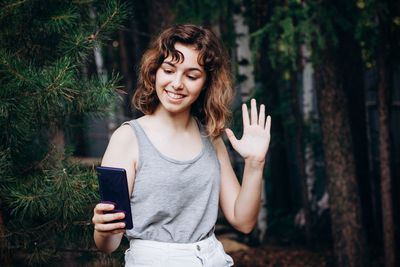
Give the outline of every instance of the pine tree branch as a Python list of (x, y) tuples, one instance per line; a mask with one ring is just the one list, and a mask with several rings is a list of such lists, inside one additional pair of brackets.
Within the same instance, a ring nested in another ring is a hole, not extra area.
[(27, 172), (33, 168), (35, 168), (39, 166), (43, 166), (42, 165), (49, 157), (54, 151), (55, 150), (55, 146), (52, 146), (52, 149), (47, 153), (43, 159), (38, 162), (35, 162), (29, 166), (29, 167), (24, 170), (23, 170), (22, 174), (26, 173)]
[(24, 81), (28, 81), (28, 79), (27, 79), (20, 74), (12, 68), (6, 60), (3, 60), (3, 63), (7, 68), (10, 72), (11, 73), (20, 79)]
[(57, 219), (53, 219), (53, 220), (48, 221), (45, 223), (32, 228), (24, 228), (24, 232), (22, 234), (21, 231), (11, 232), (7, 233), (9, 234), (0, 235), (0, 238), (4, 238), (9, 237), (15, 235), (25, 235), (27, 231), (28, 232), (35, 232), (47, 226), (52, 223), (54, 223), (58, 220)]
[(23, 1), (18, 2), (7, 5), (4, 7), (2, 8), (5, 9), (6, 9), (14, 7), (22, 4), (26, 2), (27, 2), (27, 0), (23, 0)]
[(21, 38), (24, 36), (24, 33), (27, 29), (28, 31), (28, 25), (30, 25), (30, 24), (33, 19), (34, 18), (29, 18), (24, 24), (20, 32), (16, 32), (16, 36), (20, 36), (18, 37)]
[(115, 8), (113, 13), (111, 15), (100, 27), (93, 36), (93, 33), (90, 37), (90, 42), (93, 42), (97, 37), (100, 32), (106, 25), (110, 23), (110, 22), (118, 12), (120, 10), (117, 8)]
[(7, 5), (1, 8), (1, 13), (2, 13), (0, 17), (0, 21), (1, 20), (9, 14), (9, 13), (6, 12), (9, 11), (5, 9), (9, 9), (17, 6), (22, 4), (28, 0), (24, 0), (19, 2), (18, 2)]
[(92, 224), (90, 221), (75, 221), (71, 223), (74, 225), (79, 225), (88, 226)]
[[(65, 96), (68, 101), (73, 102), (71, 101), (75, 98), (71, 95), (70, 95), (63, 91), (60, 92)], [(63, 88), (71, 91), (75, 91), (76, 93), (76, 91), (69, 88)]]
[[(57, 90), (61, 88), (60, 84), (54, 87), (55, 84), (69, 68), (69, 66), (66, 66), (63, 70), (55, 79), (52, 83), (48, 85), (44, 91), (39, 91), (31, 93), (27, 93), (17, 97), (9, 98), (0, 98), (0, 100), (19, 100), (23, 99), (27, 97), (31, 97), (42, 93), (46, 93)], [(11, 66), (5, 61), (2, 63), (5, 64), (12, 74), (25, 81), (29, 81), (28, 80), (11, 68)], [(67, 89), (67, 91), (76, 92), (78, 91), (65, 87), (62, 89)], [(67, 99), (72, 99), (73, 97), (69, 95), (68, 95)], [(66, 94), (65, 92), (64, 95)]]
[[(7, 31), (3, 34), (6, 39), (3, 46), (4, 52), (0, 60), (0, 70), (6, 75), (4, 79), (6, 90), (0, 97), (2, 112), (6, 119), (6, 126), (12, 125), (3, 136), (7, 144), (18, 145), (12, 157), (6, 157), (4, 151), (0, 151), (1, 187), (0, 197), (5, 209), (0, 211), (0, 248), (10, 254), (10, 249), (23, 250), (25, 263), (32, 262), (42, 265), (49, 263), (50, 255), (61, 247), (67, 251), (72, 251), (73, 244), (83, 244), (81, 252), (86, 252), (85, 248), (96, 250), (90, 241), (93, 227), (87, 213), (98, 199), (98, 191), (94, 192), (97, 186), (94, 173), (80, 167), (69, 164), (68, 160), (69, 154), (56, 152), (50, 143), (52, 122), (69, 122), (69, 115), (89, 112), (104, 111), (118, 91), (118, 75), (101, 79), (94, 77), (88, 81), (83, 80), (77, 69), (86, 64), (94, 42), (109, 39), (114, 29), (121, 26), (128, 13), (128, 9), (117, 1), (110, 1), (105, 8), (95, 0), (49, 1), (45, 11), (42, 5), (32, 5), (34, 1), (24, 0), (13, 0), (0, 4), (0, 22), (6, 23)], [(100, 19), (86, 19), (92, 5), (100, 8), (97, 13)], [(29, 143), (28, 147), (22, 149), (18, 146)], [(49, 53), (55, 62), (49, 62)], [(36, 118), (33, 122), (26, 114)], [(22, 168), (9, 168), (15, 164)], [(24, 134), (34, 131), (31, 136)]]
[(42, 195), (38, 195), (34, 196), (20, 196), (21, 199), (30, 200), (36, 199), (44, 196)]
[(57, 20), (72, 17), (69, 15), (61, 15), (59, 16), (51, 16), (50, 19), (53, 20)]
[[(63, 70), (55, 79), (45, 90), (45, 92), (47, 91), (49, 92), (53, 90), (56, 90), (60, 88), (60, 85), (57, 86), (50, 90), (50, 89), (65, 73), (69, 68), (69, 66), (66, 66)], [(36, 92), (39, 93), (41, 92)]]
[(89, 4), (93, 2), (93, 0), (84, 0), (80, 1), (72, 1), (73, 4)]
[(22, 48), (18, 50), (13, 54), (12, 55), (11, 57), (15, 57), (19, 55), (24, 49)]

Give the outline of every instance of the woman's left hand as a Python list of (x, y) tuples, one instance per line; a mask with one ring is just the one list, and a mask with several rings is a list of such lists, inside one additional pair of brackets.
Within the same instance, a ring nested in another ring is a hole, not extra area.
[(265, 121), (265, 105), (261, 104), (259, 115), (257, 113), (256, 99), (251, 99), (251, 114), (250, 119), (248, 112), (246, 103), (242, 105), (243, 127), (243, 134), (240, 140), (237, 139), (231, 129), (225, 129), (226, 134), (234, 149), (247, 161), (251, 161), (257, 163), (264, 163), (267, 151), (268, 151), (270, 140), (271, 117), (267, 115), (267, 119)]

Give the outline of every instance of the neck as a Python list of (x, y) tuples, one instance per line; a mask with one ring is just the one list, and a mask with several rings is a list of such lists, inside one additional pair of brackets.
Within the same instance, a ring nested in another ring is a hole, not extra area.
[(159, 105), (156, 109), (152, 116), (154, 116), (160, 124), (162, 124), (166, 126), (170, 126), (172, 128), (176, 130), (187, 130), (189, 127), (191, 123), (191, 117), (190, 110), (184, 111), (186, 112), (173, 113), (169, 112), (161, 107), (161, 105)]

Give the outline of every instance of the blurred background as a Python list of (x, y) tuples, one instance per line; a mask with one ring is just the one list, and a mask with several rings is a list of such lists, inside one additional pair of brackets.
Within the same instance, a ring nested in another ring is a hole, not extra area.
[[(253, 97), (267, 106), (267, 111), (272, 117), (271, 142), (264, 173), (262, 203), (258, 222), (253, 232), (247, 235), (236, 232), (220, 214), (215, 232), (238, 266), (395, 266), (399, 264), (400, 148), (400, 2), (393, 0), (286, 0), (282, 1), (242, 0), (151, 0), (145, 1), (127, 0), (111, 1), (89, 0), (1, 0), (0, 7), (0, 230), (1, 266), (123, 266), (124, 250), (130, 245), (124, 240), (119, 249), (110, 256), (98, 252), (93, 243), (92, 209), (99, 199), (95, 167), (99, 165), (111, 134), (122, 122), (142, 116), (130, 103), (135, 89), (140, 60), (150, 41), (164, 29), (177, 23), (194, 23), (211, 29), (218, 35), (230, 54), (232, 75), (236, 92), (232, 110), (234, 114), (232, 126), (237, 136), (241, 136), (241, 104)], [(232, 163), (240, 181), (244, 163), (227, 143)]]

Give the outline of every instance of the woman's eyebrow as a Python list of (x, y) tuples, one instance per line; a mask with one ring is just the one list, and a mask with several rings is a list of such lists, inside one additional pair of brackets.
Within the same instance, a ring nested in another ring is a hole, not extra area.
[(167, 61), (164, 61), (163, 64), (167, 64), (171, 66), (172, 67), (176, 67), (175, 64), (172, 63)]
[[(191, 71), (198, 71), (202, 73), (203, 73), (201, 69), (194, 67), (193, 68), (189, 68), (186, 70)], [(171, 62), (167, 61), (164, 61), (163, 64), (167, 64), (171, 66), (172, 67), (176, 68), (176, 65)]]

